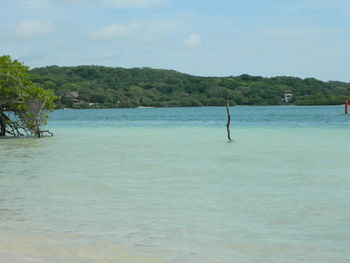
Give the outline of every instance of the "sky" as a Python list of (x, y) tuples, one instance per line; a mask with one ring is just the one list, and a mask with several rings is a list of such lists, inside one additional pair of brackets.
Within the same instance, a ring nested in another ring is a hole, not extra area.
[(234, 76), (246, 74), (268, 77), (277, 76), (313, 77), (324, 81), (335, 80), (350, 82), (350, 0), (172, 0), (0, 0), (0, 55), (9, 55), (32, 68), (53, 65), (65, 66), (86, 65), (98, 65), (118, 67), (146, 67), (172, 69), (188, 74), (204, 76)]

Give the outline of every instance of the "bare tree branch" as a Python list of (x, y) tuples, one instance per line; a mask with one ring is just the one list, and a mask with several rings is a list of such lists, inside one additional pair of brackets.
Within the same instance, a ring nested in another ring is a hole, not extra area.
[(227, 98), (226, 108), (227, 112), (227, 122), (226, 126), (227, 130), (228, 141), (229, 143), (232, 142), (232, 141), (230, 133), (230, 123), (231, 119), (230, 112), (229, 99)]

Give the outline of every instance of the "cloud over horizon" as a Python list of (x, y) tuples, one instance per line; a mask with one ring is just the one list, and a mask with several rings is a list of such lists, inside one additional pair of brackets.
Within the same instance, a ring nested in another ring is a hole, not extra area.
[(200, 46), (202, 42), (201, 36), (198, 34), (193, 34), (195, 33), (188, 35), (184, 42), (185, 46), (189, 48), (194, 48)]
[(131, 23), (129, 24), (123, 24), (125, 25), (119, 24), (111, 24), (109, 25), (93, 31), (90, 34), (90, 38), (96, 41), (108, 41), (123, 38), (130, 36), (140, 27), (140, 23)]
[(30, 39), (40, 37), (47, 35), (53, 31), (53, 26), (51, 22), (49, 21), (44, 21), (36, 19), (31, 19), (33, 20), (26, 20), (21, 22), (16, 26), (15, 31), (15, 36), (20, 39)]
[[(98, 5), (105, 4), (119, 8), (148, 8), (159, 5), (163, 4), (168, 0), (54, 0), (59, 3), (68, 4), (94, 4)], [(39, 1), (37, 0), (30, 0), (33, 1)]]
[(105, 3), (118, 7), (123, 8), (148, 8), (150, 7), (159, 5), (165, 2), (164, 0), (104, 0)]

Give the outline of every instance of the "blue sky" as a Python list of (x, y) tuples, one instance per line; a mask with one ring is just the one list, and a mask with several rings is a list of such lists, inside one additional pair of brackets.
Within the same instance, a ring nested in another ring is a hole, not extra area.
[(218, 0), (214, 1), (204, 0), (0, 0), (0, 54), (8, 54), (33, 68), (50, 65), (70, 66), (75, 65), (99, 65), (119, 67), (147, 67), (173, 69), (186, 73), (204, 76), (224, 76), (245, 74), (265, 76), (277, 76), (284, 75), (302, 77), (313, 77), (323, 80), (338, 80), (350, 82), (349, 66), (350, 56), (350, 0), (251, 0), (241, 1)]

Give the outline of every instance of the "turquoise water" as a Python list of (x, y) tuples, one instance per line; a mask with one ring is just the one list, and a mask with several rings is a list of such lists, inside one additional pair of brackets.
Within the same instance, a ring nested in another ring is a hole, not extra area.
[(282, 107), (231, 107), (233, 144), (226, 141), (226, 109), (221, 107), (149, 109), (61, 110), (52, 113), (49, 128), (55, 133), (54, 137), (38, 139), (0, 139), (0, 262), (171, 262), (175, 263), (290, 262), (350, 263), (350, 116), (344, 116), (342, 106), (326, 107), (300, 107), (286, 106)]

